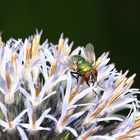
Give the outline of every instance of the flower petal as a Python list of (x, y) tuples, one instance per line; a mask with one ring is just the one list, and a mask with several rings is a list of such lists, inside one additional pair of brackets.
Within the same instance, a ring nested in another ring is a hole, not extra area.
[(17, 128), (19, 132), (20, 136), (22, 140), (28, 140), (28, 139), (24, 131), (21, 127), (17, 126)]

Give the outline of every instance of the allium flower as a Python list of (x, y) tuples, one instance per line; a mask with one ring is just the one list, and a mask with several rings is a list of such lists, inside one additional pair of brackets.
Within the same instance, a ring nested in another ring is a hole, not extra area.
[(6, 43), (2, 42), (2, 38), (0, 35), (0, 67), (1, 65), (0, 74), (0, 139), (5, 140), (47, 140), (108, 140), (131, 140), (140, 139), (140, 115), (139, 106), (140, 102), (137, 97), (140, 92), (138, 88), (131, 88), (136, 74), (129, 77), (127, 75), (129, 71), (123, 72), (116, 69), (114, 64), (109, 63), (108, 52), (104, 52), (100, 57), (96, 57), (93, 46), (89, 43), (86, 47), (78, 47), (72, 50), (73, 42), (69, 44), (68, 38), (64, 39), (63, 34), (60, 37), (58, 44), (49, 43), (47, 39), (42, 45), (40, 42), (42, 32), (37, 31), (35, 35), (25, 39), (24, 41), (21, 39), (16, 40), (12, 38)]

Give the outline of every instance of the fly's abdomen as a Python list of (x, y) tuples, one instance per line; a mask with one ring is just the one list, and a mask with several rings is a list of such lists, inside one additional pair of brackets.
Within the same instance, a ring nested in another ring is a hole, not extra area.
[(89, 71), (93, 70), (93, 68), (92, 64), (88, 63), (90, 62), (84, 61), (82, 61), (78, 63), (77, 67), (77, 71), (78, 71), (80, 75), (84, 75), (87, 71)]

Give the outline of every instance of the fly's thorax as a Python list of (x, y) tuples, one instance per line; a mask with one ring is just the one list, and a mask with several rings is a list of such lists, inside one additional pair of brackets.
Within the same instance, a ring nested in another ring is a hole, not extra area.
[(79, 55), (74, 55), (70, 57), (68, 61), (69, 66), (74, 70), (77, 71), (78, 62), (79, 63), (83, 61), (85, 61), (85, 59)]
[(75, 64), (77, 64), (81, 61), (85, 61), (85, 59), (79, 55), (73, 55), (70, 59), (71, 62)]

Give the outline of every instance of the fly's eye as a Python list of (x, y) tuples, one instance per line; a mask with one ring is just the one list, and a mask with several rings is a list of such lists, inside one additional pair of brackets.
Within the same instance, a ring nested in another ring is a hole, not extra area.
[(94, 75), (97, 76), (97, 70), (94, 69), (93, 72)]

